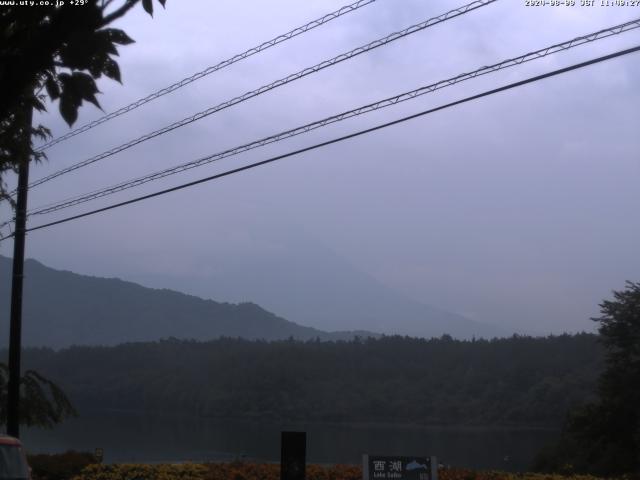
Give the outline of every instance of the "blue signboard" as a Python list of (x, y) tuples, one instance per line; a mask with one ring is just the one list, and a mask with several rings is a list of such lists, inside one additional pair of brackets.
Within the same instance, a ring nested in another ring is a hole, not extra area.
[(390, 456), (368, 455), (363, 455), (363, 480), (437, 480), (437, 463), (435, 457), (411, 456)]

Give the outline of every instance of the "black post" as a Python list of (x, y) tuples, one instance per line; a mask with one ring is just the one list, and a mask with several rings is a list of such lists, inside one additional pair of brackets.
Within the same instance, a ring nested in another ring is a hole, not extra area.
[(306, 432), (289, 432), (283, 431), (281, 434), (281, 480), (305, 480), (306, 460)]
[[(24, 260), (25, 244), (26, 213), (30, 155), (26, 154), (19, 162), (17, 198), (15, 221), (13, 265), (11, 301), (9, 357), (9, 374), (7, 404), (7, 432), (9, 436), (19, 437), (19, 422), (20, 378), (22, 310)], [(24, 120), (25, 130), (24, 128), (25, 141), (28, 147), (25, 151), (29, 152), (31, 143), (30, 132), (32, 120), (32, 108), (28, 107)]]

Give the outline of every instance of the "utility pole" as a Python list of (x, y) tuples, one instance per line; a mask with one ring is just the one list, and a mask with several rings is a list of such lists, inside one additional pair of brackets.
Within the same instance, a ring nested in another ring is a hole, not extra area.
[(12, 283), (11, 298), (9, 355), (9, 374), (7, 404), (7, 434), (19, 438), (21, 357), (22, 303), (23, 289), (26, 216), (29, 168), (31, 145), (32, 107), (29, 105), (24, 108), (24, 118), (17, 118), (16, 121), (22, 121), (24, 126), (23, 130), (24, 140), (22, 158), (19, 159), (18, 172), (18, 183), (15, 222)]

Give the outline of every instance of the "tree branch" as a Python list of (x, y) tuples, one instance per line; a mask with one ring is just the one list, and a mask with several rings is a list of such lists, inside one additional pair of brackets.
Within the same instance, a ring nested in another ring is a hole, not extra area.
[[(123, 16), (134, 6), (140, 1), (138, 0), (126, 0), (125, 4), (113, 12), (103, 18), (102, 22), (99, 25), (99, 27), (103, 27), (111, 23), (115, 20)], [(108, 0), (107, 5), (112, 1), (113, 0)]]

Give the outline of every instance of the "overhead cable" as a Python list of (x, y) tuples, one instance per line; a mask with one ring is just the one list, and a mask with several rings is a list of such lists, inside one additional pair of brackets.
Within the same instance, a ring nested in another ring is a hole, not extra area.
[(531, 52), (443, 80), (391, 97), (350, 110), (257, 140), (185, 163), (101, 189), (61, 201), (36, 208), (27, 213), (30, 216), (50, 213), (77, 205), (135, 187), (175, 174), (210, 163), (289, 138), (341, 121), (400, 103), (477, 77), (538, 59), (588, 43), (640, 27), (640, 17), (638, 19), (604, 29)]
[(376, 1), (377, 0), (359, 0), (352, 3), (281, 35), (214, 65), (148, 95), (132, 103), (73, 130), (44, 144), (37, 149), (43, 151), (54, 145), (87, 131), (99, 125), (131, 111), (143, 105), (159, 98), (200, 79), (274, 46), (284, 42), (351, 12), (355, 11)]
[[(360, 136), (430, 114), (439, 111), (508, 90), (585, 67), (608, 60), (640, 51), (640, 45), (634, 47), (596, 58), (512, 83), (449, 103), (392, 121), (336, 138), (294, 151), (290, 152), (204, 178), (114, 204), (104, 207), (37, 226), (28, 228), (27, 232), (39, 230), (121, 207), (211, 181), (258, 167), (283, 159)], [(2, 241), (10, 236), (0, 238)]]
[(468, 4), (409, 27), (327, 60), (275, 81), (239, 96), (202, 111), (125, 143), (85, 160), (63, 169), (30, 183), (29, 188), (35, 187), (60, 176), (116, 154), (144, 142), (194, 122), (225, 109), (319, 71), (355, 57), (389, 43), (482, 7), (492, 3), (498, 0), (475, 0)]

